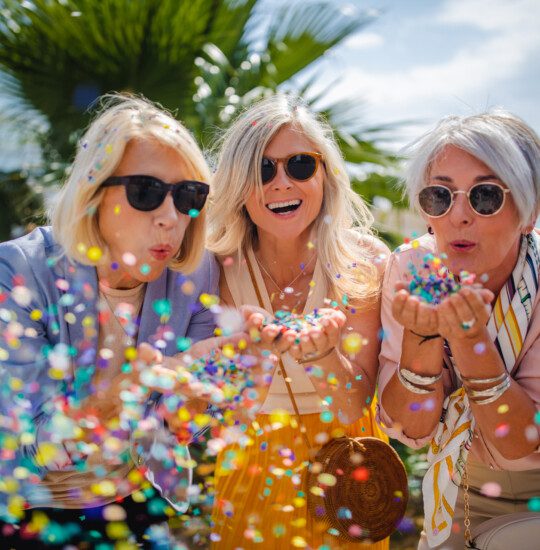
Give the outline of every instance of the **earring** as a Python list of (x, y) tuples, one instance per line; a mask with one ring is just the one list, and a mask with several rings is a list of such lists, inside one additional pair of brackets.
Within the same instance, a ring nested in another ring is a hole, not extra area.
[(431, 226), (427, 226), (427, 230), (430, 235), (433, 235), (434, 233), (434, 232)]

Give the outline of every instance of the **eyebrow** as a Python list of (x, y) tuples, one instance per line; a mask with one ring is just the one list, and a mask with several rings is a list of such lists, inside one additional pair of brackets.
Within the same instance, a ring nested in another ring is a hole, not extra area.
[[(474, 180), (475, 183), (478, 183), (486, 181), (491, 181), (495, 180), (502, 183), (502, 180), (494, 174), (490, 174), (484, 175), (477, 176)], [(453, 179), (447, 176), (433, 176), (429, 179), (439, 181), (447, 183), (453, 183)]]

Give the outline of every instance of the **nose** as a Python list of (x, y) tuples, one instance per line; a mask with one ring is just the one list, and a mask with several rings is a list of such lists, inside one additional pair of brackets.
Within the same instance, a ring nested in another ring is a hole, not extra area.
[(285, 170), (283, 162), (279, 161), (277, 167), (276, 174), (272, 182), (272, 189), (277, 190), (281, 190), (289, 189), (293, 186)]
[(453, 225), (457, 227), (470, 225), (473, 221), (474, 217), (474, 213), (469, 203), (466, 193), (462, 192), (454, 192), (453, 204), (449, 214)]
[(174, 204), (172, 194), (169, 192), (165, 198), (164, 202), (154, 211), (154, 224), (164, 229), (174, 228), (178, 222), (180, 213), (179, 213)]

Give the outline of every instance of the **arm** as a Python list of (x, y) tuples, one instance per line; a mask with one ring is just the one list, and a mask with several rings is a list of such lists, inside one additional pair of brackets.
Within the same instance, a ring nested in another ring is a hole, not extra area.
[[(436, 428), (441, 414), (444, 397), (443, 378), (429, 387), (432, 393), (422, 395), (411, 392), (397, 378), (397, 368), (404, 368), (423, 376), (436, 376), (441, 373), (443, 365), (443, 343), (441, 338), (426, 340), (414, 334), (430, 335), (437, 334), (437, 323), (431, 308), (412, 297), (399, 284), (401, 277), (398, 261), (395, 254), (391, 256), (383, 284), (381, 316), (384, 334), (379, 361), (379, 392), (380, 398), (378, 414), (378, 420), (388, 434), (412, 447), (420, 448), (430, 440)], [(396, 293), (395, 287), (402, 288)]]
[[(440, 305), (440, 329), (447, 339), (452, 351), (456, 367), (464, 378), (485, 379), (495, 378), (504, 375), (507, 371), (500, 355), (489, 335), (486, 324), (490, 317), (479, 289), (465, 288)], [(510, 386), (498, 399), (491, 403), (484, 404), (471, 398), (469, 400), (476, 423), (484, 438), (488, 442), (507, 460), (514, 460), (528, 456), (537, 449), (539, 441), (535, 417), (538, 405), (517, 380), (511, 379)], [(536, 342), (528, 353), (529, 358), (522, 367), (532, 375), (528, 362), (540, 349), (540, 342)], [(495, 385), (494, 383), (471, 384), (464, 382), (466, 390), (484, 390)], [(463, 329), (462, 321), (476, 319), (475, 325), (468, 329)], [(484, 350), (478, 354), (478, 344)], [(533, 388), (535, 383), (533, 378), (532, 383)]]

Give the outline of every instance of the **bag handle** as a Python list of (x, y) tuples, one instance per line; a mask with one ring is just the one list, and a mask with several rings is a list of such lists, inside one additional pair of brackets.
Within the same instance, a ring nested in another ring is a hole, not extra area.
[[(305, 443), (311, 453), (314, 449), (309, 440), (305, 426), (303, 422), (291, 387), (289, 381), (281, 356), (279, 356), (278, 363), (279, 368), (286, 385), (287, 391), (293, 407), (299, 427)], [(264, 305), (260, 291), (257, 283), (249, 257), (245, 250), (244, 255), (249, 273), (260, 307), (264, 310)]]

